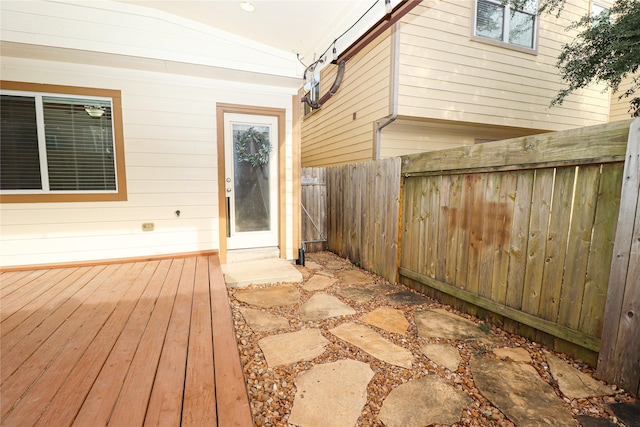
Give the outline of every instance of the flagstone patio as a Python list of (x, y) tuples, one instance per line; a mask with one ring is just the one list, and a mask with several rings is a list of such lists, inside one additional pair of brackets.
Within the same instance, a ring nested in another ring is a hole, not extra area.
[(591, 368), (578, 361), (568, 361), (560, 355), (545, 350), (538, 344), (485, 325), (477, 319), (454, 311), (401, 285), (392, 285), (327, 252), (308, 255), (307, 267), (298, 267), (305, 282), (298, 284), (248, 286), (243, 289), (228, 289), (255, 423), (260, 426), (338, 427), (357, 426), (400, 426), (405, 427), (435, 425), (473, 426), (535, 426), (540, 425), (579, 426), (588, 422), (609, 422), (618, 425), (609, 404), (634, 402), (630, 395), (591, 378)]

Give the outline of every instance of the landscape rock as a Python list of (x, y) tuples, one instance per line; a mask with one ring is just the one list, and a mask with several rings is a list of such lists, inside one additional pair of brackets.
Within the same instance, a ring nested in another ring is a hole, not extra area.
[(235, 298), (239, 301), (256, 306), (267, 308), (278, 306), (282, 306), (294, 304), (298, 304), (300, 301), (300, 293), (296, 287), (292, 285), (280, 285), (261, 288), (240, 289), (235, 294)]
[(409, 323), (405, 317), (402, 311), (387, 307), (380, 307), (371, 312), (361, 316), (359, 320), (363, 322), (377, 327), (393, 333), (404, 335), (409, 327)]
[(422, 427), (436, 424), (443, 425), (450, 425), (459, 421), (463, 411), (472, 401), (470, 397), (463, 392), (453, 387), (440, 378), (434, 375), (430, 375), (399, 386), (390, 392), (384, 402), (379, 415), (380, 420), (388, 427)]
[(358, 347), (372, 356), (378, 359), (394, 365), (409, 369), (412, 365), (413, 357), (410, 351), (394, 344), (387, 340), (371, 329), (364, 325), (353, 323), (345, 323), (329, 331), (339, 338), (353, 345)]
[(288, 329), (290, 325), (287, 319), (270, 313), (259, 310), (246, 307), (241, 307), (239, 310), (250, 328), (255, 332), (266, 332), (276, 330)]
[(258, 344), (264, 355), (268, 366), (273, 367), (303, 361), (311, 360), (324, 353), (325, 347), (329, 342), (321, 333), (319, 329), (302, 329), (300, 331), (270, 336), (260, 339)]
[(448, 369), (453, 372), (456, 371), (462, 358), (457, 348), (452, 345), (444, 343), (442, 344), (435, 343), (433, 344), (424, 344), (421, 348), (422, 353), (434, 362)]
[(300, 308), (300, 312), (301, 318), (305, 321), (314, 321), (346, 315), (352, 315), (356, 313), (356, 311), (346, 304), (344, 303), (334, 296), (323, 293), (319, 293), (311, 296), (308, 301), (303, 304)]
[(585, 398), (595, 396), (602, 396), (611, 394), (614, 392), (603, 383), (596, 380), (588, 375), (581, 372), (556, 356), (547, 353), (546, 358), (552, 375), (557, 382), (561, 392), (566, 396), (571, 399)]
[(297, 390), (288, 423), (300, 427), (336, 427), (355, 426), (367, 399), (367, 385), (375, 374), (367, 364), (353, 360), (340, 360), (336, 362), (315, 366), (299, 375), (295, 380)]
[(533, 367), (527, 364), (497, 360), (489, 358), (479, 358), (471, 357), (470, 366), (474, 381), (481, 394), (518, 426), (536, 426), (579, 427), (569, 410), (565, 408), (551, 386), (544, 381)]

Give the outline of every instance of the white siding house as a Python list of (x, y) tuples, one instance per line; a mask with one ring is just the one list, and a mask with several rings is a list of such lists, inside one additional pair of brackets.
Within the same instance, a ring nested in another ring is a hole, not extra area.
[[(107, 89), (121, 93), (123, 148), (126, 192), (121, 200), (103, 201), (84, 201), (82, 194), (71, 201), (51, 201), (33, 194), (11, 199), (11, 192), (3, 192), (0, 207), (0, 266), (72, 263), (93, 260), (142, 257), (219, 250), (223, 261), (226, 254), (225, 206), (221, 205), (224, 174), (216, 110), (218, 105), (235, 105), (250, 110), (279, 112), (281, 135), (276, 147), (278, 164), (277, 246), (282, 258), (293, 259), (297, 254), (294, 202), (294, 162), (293, 106), (300, 83), (295, 57), (279, 50), (158, 11), (115, 2), (38, 1), (4, 1), (0, 2), (1, 77), (4, 90), (8, 84), (38, 83), (46, 90), (59, 87)], [(143, 231), (143, 224), (153, 223), (153, 231)]]

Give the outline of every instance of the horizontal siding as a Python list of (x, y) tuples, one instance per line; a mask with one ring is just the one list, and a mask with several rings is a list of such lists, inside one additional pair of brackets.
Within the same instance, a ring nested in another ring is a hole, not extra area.
[[(2, 79), (64, 85), (121, 89), (122, 97), (128, 200), (121, 202), (81, 203), (1, 204), (0, 255), (3, 265), (41, 264), (142, 256), (219, 249), (216, 120), (216, 102), (274, 107), (287, 109), (287, 179), (291, 179), (291, 94), (288, 89), (228, 82), (186, 76), (58, 62), (2, 57)], [(287, 185), (287, 237), (292, 239), (292, 186)], [(142, 222), (154, 222), (154, 232), (142, 232)], [(290, 259), (293, 245), (287, 244)], [(174, 213), (181, 210), (179, 217)]]
[[(628, 77), (627, 79), (623, 80), (616, 93), (612, 94), (611, 99), (611, 105), (610, 122), (629, 119), (631, 115), (629, 111), (630, 105), (630, 101), (635, 95), (640, 97), (640, 93), (636, 92), (634, 96), (630, 97), (619, 99), (620, 94), (624, 93), (631, 88), (633, 77)], [(640, 72), (636, 77), (640, 78)]]
[(455, 120), (504, 126), (551, 130), (557, 130), (603, 123), (609, 121), (609, 99), (601, 84), (579, 91), (567, 98), (563, 106), (550, 108), (548, 104), (562, 86), (555, 65), (560, 47), (571, 40), (575, 34), (564, 30), (569, 24), (588, 11), (588, 3), (580, 0), (567, 0), (560, 17), (544, 14), (540, 18), (538, 36), (538, 51), (535, 55), (471, 40), (473, 1), (445, 0), (418, 6), (403, 22), (401, 33), (399, 115), (430, 119)]
[[(373, 155), (373, 146), (372, 142), (373, 122), (389, 114), (390, 42), (387, 32), (346, 64), (346, 69), (342, 83), (337, 93), (319, 110), (303, 119), (302, 128), (302, 167), (321, 166), (370, 160)], [(327, 66), (321, 73), (321, 94), (326, 93), (333, 83), (337, 66)], [(356, 120), (352, 119), (355, 112)]]
[(442, 150), (476, 143), (478, 139), (483, 140), (500, 140), (534, 134), (541, 131), (531, 129), (500, 127), (484, 125), (475, 125), (451, 122), (441, 122), (406, 120), (400, 119), (383, 129), (381, 137), (381, 158), (393, 157), (430, 151)]

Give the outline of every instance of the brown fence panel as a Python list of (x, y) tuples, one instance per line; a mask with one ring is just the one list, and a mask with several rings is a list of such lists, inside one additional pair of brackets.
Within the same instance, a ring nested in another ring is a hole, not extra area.
[(301, 226), (302, 240), (305, 245), (306, 252), (318, 252), (326, 249), (327, 235), (327, 205), (326, 168), (302, 168), (301, 179)]
[(610, 272), (602, 339), (602, 346), (598, 361), (597, 375), (609, 382), (615, 383), (640, 396), (640, 119), (636, 119), (631, 125), (627, 152), (625, 158), (624, 176), (612, 264)]
[(495, 142), (403, 157), (402, 168), (403, 183), (402, 238), (399, 273), (402, 282), (466, 311), (503, 324), (506, 329), (530, 337), (558, 350), (569, 352), (594, 364), (601, 344), (606, 298), (618, 216), (629, 121), (595, 127)]
[(397, 265), (400, 183), (400, 158), (393, 158), (384, 160), (367, 162), (327, 168), (327, 200), (328, 246), (330, 250), (360, 266), (381, 276), (392, 282), (396, 281)]

